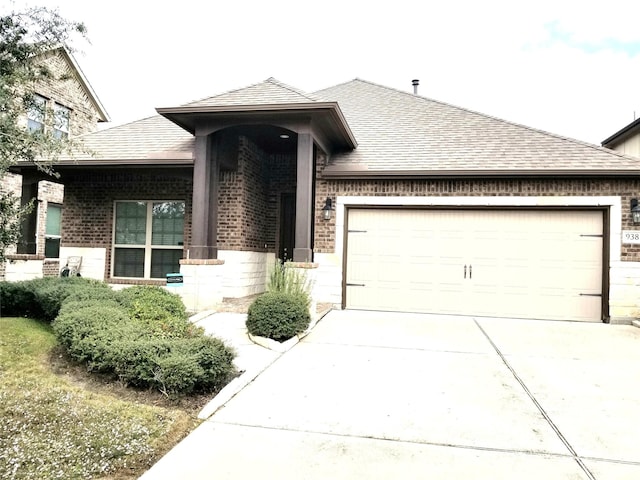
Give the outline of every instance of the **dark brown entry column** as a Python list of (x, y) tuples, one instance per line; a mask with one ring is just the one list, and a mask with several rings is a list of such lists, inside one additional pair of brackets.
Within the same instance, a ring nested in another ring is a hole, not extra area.
[(192, 227), (192, 238), (188, 256), (192, 259), (217, 259), (217, 236), (218, 190), (219, 168), (217, 143), (212, 135), (196, 135), (195, 142), (195, 154), (193, 176)]
[(297, 158), (296, 199), (296, 210), (295, 243), (293, 254), (293, 260), (296, 262), (312, 262), (311, 234), (313, 198), (313, 142), (312, 136), (307, 133), (298, 133)]

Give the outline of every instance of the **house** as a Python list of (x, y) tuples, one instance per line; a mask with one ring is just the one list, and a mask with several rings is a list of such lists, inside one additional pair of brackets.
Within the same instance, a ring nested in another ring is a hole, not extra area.
[(633, 156), (640, 157), (640, 117), (624, 127), (603, 141), (602, 146), (624, 154)]
[[(50, 129), (52, 134), (59, 138), (74, 138), (95, 131), (99, 122), (107, 122), (109, 118), (103, 106), (71, 53), (62, 46), (48, 52), (38, 58), (38, 62), (47, 67), (52, 74), (51, 78), (42, 80), (34, 88), (34, 99), (42, 108), (30, 110), (24, 119), (25, 127), (34, 132)], [(37, 200), (36, 207), (23, 225), (22, 242), (13, 250), (7, 272), (5, 274), (5, 265), (0, 265), (0, 279), (7, 274), (9, 279), (20, 279), (32, 276), (57, 275), (59, 270), (59, 253), (61, 233), (61, 216), (64, 191), (63, 185), (54, 179), (46, 179), (42, 176), (33, 176), (25, 182), (19, 174), (8, 173), (2, 180), (2, 188), (9, 191), (26, 202), (33, 198)], [(26, 259), (30, 259), (30, 271), (24, 271)], [(46, 114), (55, 115), (52, 122), (44, 118)]]
[[(632, 222), (630, 203), (640, 195), (640, 159), (359, 79), (309, 94), (270, 78), (260, 83), (176, 107), (157, 108), (159, 115), (84, 136), (85, 144), (96, 154), (63, 159), (57, 168), (65, 187), (61, 256), (83, 255), (83, 276), (103, 279), (116, 286), (138, 283), (165, 285), (167, 274), (183, 274), (175, 287), (191, 309), (201, 310), (226, 297), (240, 297), (263, 291), (269, 266), (277, 259), (292, 260), (290, 267), (305, 269), (314, 281), (314, 298), (346, 308), (630, 323), (638, 314), (638, 283), (640, 279), (640, 227)], [(30, 165), (18, 167), (28, 181), (36, 173)]]

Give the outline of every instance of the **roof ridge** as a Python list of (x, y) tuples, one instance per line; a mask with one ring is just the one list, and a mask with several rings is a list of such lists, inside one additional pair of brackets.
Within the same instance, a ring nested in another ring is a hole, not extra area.
[(309, 93), (284, 83), (280, 81), (273, 77), (270, 77), (264, 81), (259, 83), (264, 83), (268, 82), (290, 91), (297, 94), (316, 102), (318, 101), (318, 98)]
[[(327, 90), (330, 90), (334, 88), (338, 87), (360, 80), (360, 79), (356, 77), (356, 78), (339, 83), (335, 85), (318, 90), (314, 92), (311, 93), (314, 95), (316, 95)], [(383, 85), (378, 85), (381, 86)]]
[(305, 92), (282, 82), (273, 77), (270, 77), (265, 80), (247, 85), (243, 87), (227, 90), (214, 95), (211, 95), (197, 99), (182, 104), (179, 106), (188, 106), (192, 104), (201, 102), (225, 95), (231, 94), (266, 83), (270, 83), (284, 89), (288, 90), (312, 101), (317, 102), (318, 99)]
[[(623, 158), (633, 160), (640, 162), (640, 158), (624, 154), (595, 144), (558, 134), (505, 119), (467, 108), (458, 106), (453, 104), (405, 91), (383, 85), (356, 77), (355, 79), (335, 86), (338, 86), (353, 82), (360, 82), (400, 93), (411, 97), (431, 102), (490, 119), (509, 125), (526, 129), (533, 132), (587, 147)], [(329, 87), (327, 90), (335, 87)]]
[(225, 95), (256, 86), (265, 82), (260, 80), (260, 82), (256, 82), (246, 86), (238, 88), (229, 89), (214, 95), (208, 95), (208, 96), (193, 100), (180, 105), (181, 106), (187, 106), (193, 103), (201, 102), (207, 100), (224, 95)]

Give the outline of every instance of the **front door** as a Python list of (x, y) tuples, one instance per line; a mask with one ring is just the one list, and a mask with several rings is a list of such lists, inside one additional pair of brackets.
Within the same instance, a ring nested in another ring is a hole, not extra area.
[(280, 208), (280, 221), (279, 244), (278, 258), (282, 261), (293, 260), (293, 252), (295, 241), (295, 193), (284, 193), (281, 195)]

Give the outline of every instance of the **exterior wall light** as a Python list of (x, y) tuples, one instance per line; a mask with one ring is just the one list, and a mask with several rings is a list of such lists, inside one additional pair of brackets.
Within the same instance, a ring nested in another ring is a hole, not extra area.
[[(325, 205), (322, 209), (323, 215), (323, 219), (326, 220), (330, 220), (331, 218), (333, 208), (332, 207), (332, 202), (331, 198), (327, 197), (325, 201)], [(639, 217), (640, 215), (640, 206), (639, 208)]]
[(632, 198), (634, 199), (631, 199), (630, 209), (632, 218), (632, 223), (635, 224), (640, 224), (640, 207), (639, 200), (636, 198)]

